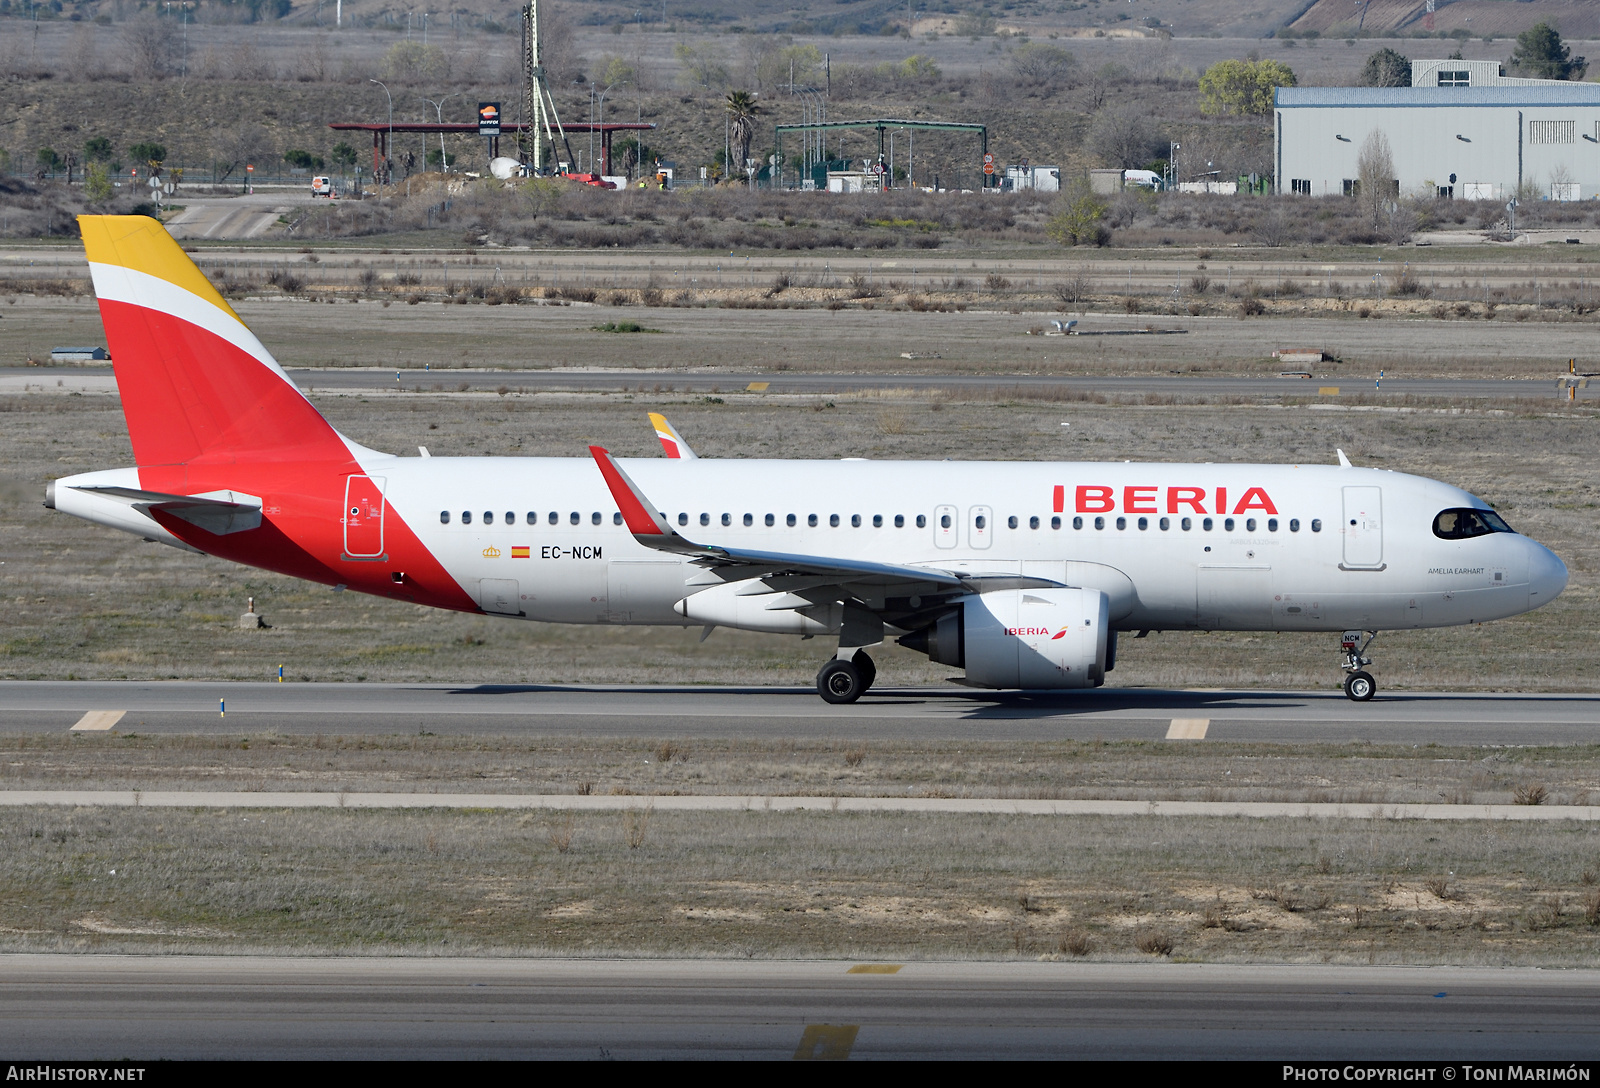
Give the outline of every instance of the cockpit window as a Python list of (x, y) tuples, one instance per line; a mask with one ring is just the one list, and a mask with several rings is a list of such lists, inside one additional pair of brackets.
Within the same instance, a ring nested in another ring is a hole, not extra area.
[(1510, 533), (1514, 532), (1500, 516), (1493, 511), (1469, 508), (1460, 508), (1441, 511), (1433, 521), (1433, 532), (1439, 538), (1449, 540), (1466, 539), (1496, 533)]

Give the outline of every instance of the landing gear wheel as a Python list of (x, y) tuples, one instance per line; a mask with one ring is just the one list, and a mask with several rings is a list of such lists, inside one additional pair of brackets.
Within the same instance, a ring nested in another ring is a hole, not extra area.
[(1364, 671), (1356, 671), (1347, 675), (1343, 685), (1346, 696), (1353, 701), (1370, 701), (1374, 696), (1376, 689), (1375, 679), (1368, 673)]
[(876, 666), (872, 659), (863, 651), (858, 650), (851, 659), (862, 675), (862, 692), (869, 690), (875, 682), (877, 674)]
[(817, 690), (823, 700), (831, 704), (848, 704), (858, 700), (868, 687), (863, 674), (854, 662), (834, 658), (825, 663), (817, 675)]

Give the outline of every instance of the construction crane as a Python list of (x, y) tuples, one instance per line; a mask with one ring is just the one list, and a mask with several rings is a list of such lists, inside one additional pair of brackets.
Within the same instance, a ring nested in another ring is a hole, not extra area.
[(554, 153), (557, 134), (566, 153), (567, 169), (574, 160), (557, 112), (544, 65), (540, 37), (541, 0), (528, 0), (523, 16), (524, 127), (520, 136), (521, 159), (530, 174), (538, 175), (546, 173), (544, 158), (546, 140)]

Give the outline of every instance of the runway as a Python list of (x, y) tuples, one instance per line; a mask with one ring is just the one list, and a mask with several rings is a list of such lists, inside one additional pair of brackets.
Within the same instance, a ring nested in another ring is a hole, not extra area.
[[(434, 391), (459, 393), (461, 384), (480, 393), (496, 392), (501, 386), (520, 392), (661, 392), (819, 396), (899, 389), (916, 393), (955, 390), (990, 396), (1056, 393), (1129, 397), (1311, 399), (1320, 410), (1371, 411), (1402, 407), (1407, 398), (1453, 401), (1527, 399), (1557, 402), (1566, 398), (1556, 379), (1386, 379), (1379, 386), (1369, 377), (1353, 381), (1333, 377), (1308, 380), (1275, 377), (1061, 376), (1026, 374), (859, 374), (728, 372), (707, 369), (527, 370), (494, 369), (434, 371), (354, 367), (288, 370), (301, 389), (315, 392)], [(37, 368), (0, 367), (0, 392), (116, 393), (115, 380), (109, 367)], [(1577, 389), (1580, 402), (1600, 398), (1600, 380)], [(1359, 394), (1364, 400), (1359, 406), (1346, 402)]]
[(10, 955), (0, 958), (0, 1037), (9, 1056), (31, 1059), (350, 1059), (553, 1058), (585, 1059), (1228, 1058), (1291, 1060), (1592, 1060), (1600, 1040), (1600, 971), (1011, 962), (858, 964), (847, 961), (671, 961)]
[[(430, 388), (436, 382), (453, 391), (463, 382), (477, 388), (540, 391), (636, 392), (662, 390), (690, 393), (738, 393), (756, 385), (767, 395), (822, 395), (881, 390), (1005, 392), (1010, 390), (1127, 396), (1318, 398), (1335, 405), (1339, 396), (1369, 394), (1377, 398), (1485, 399), (1526, 398), (1554, 400), (1564, 396), (1555, 377), (1545, 380), (1507, 379), (1387, 379), (1378, 385), (1371, 376), (1352, 381), (1335, 377), (1305, 379), (1276, 377), (1062, 376), (1027, 374), (846, 374), (698, 371), (656, 369), (578, 370), (399, 371), (370, 368), (291, 369), (289, 373), (301, 387), (323, 391)], [(1581, 400), (1600, 395), (1599, 383), (1577, 390)]]
[(855, 705), (829, 706), (811, 688), (288, 683), (0, 681), (0, 734), (67, 732), (89, 711), (123, 711), (115, 729), (148, 733), (416, 734), (756, 738), (991, 739), (995, 740), (1162, 739), (1174, 733), (1174, 720), (1207, 722), (1198, 743), (1213, 741), (1527, 745), (1600, 742), (1600, 695), (1383, 692), (1370, 703), (1352, 703), (1334, 688), (1321, 692), (1225, 691), (1105, 688), (1063, 693), (990, 692), (960, 687), (876, 688)]

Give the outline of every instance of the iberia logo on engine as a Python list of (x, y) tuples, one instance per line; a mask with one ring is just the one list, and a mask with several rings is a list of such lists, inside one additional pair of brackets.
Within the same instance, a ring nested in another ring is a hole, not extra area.
[(1007, 636), (1018, 637), (1027, 637), (1049, 635), (1052, 641), (1062, 638), (1070, 628), (1065, 626), (1052, 634), (1051, 629), (1039, 627), (1024, 627), (1006, 628), (1004, 632)]

